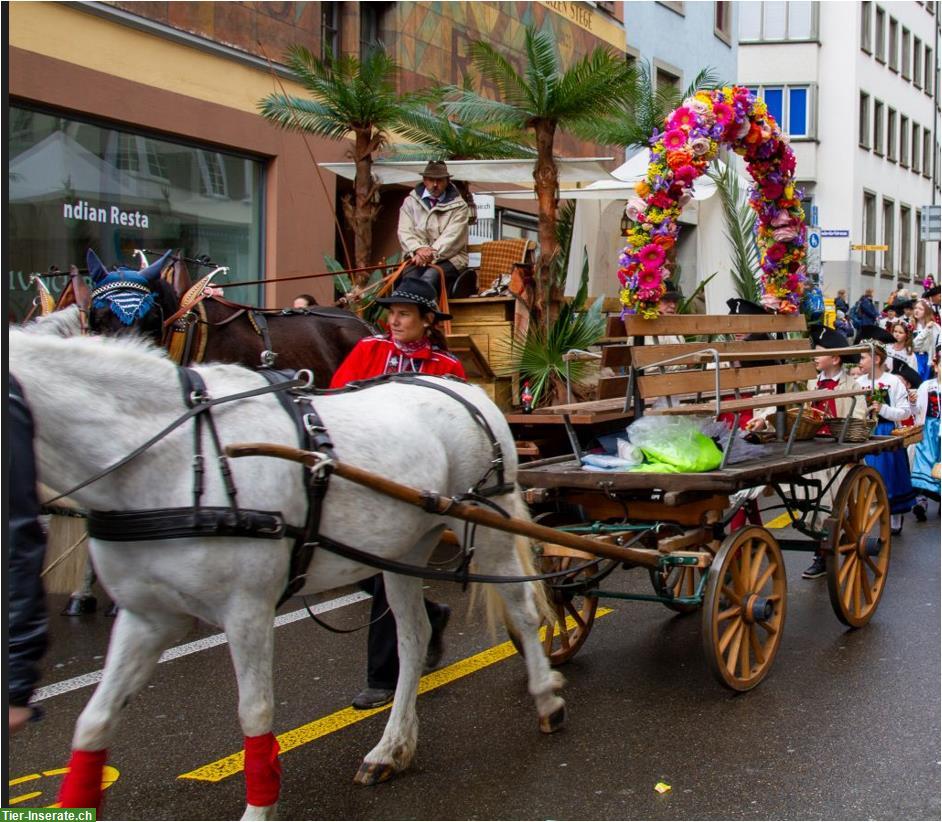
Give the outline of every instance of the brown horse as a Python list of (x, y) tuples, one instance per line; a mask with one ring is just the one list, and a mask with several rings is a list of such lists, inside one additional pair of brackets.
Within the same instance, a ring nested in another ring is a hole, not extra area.
[(212, 292), (209, 286), (211, 275), (192, 285), (183, 260), (169, 251), (157, 261), (140, 270), (126, 269), (109, 272), (94, 253), (88, 250), (88, 267), (93, 286), (88, 326), (93, 334), (119, 335), (133, 331), (168, 346), (174, 359), (185, 365), (207, 361), (235, 363), (250, 366), (271, 366), (282, 369), (311, 369), (316, 387), (326, 387), (337, 368), (359, 340), (376, 332), (373, 327), (349, 311), (330, 307), (312, 307), (304, 309), (265, 309), (233, 303)]

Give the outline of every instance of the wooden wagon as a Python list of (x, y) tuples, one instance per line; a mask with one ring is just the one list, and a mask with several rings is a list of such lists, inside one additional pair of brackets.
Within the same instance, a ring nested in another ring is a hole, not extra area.
[[(630, 562), (605, 559), (552, 542), (542, 544), (542, 572), (576, 569), (571, 576), (547, 584), (557, 618), (546, 633), (545, 648), (555, 664), (574, 656), (589, 635), (601, 597), (659, 602), (675, 612), (701, 611), (703, 647), (709, 667), (723, 685), (740, 692), (756, 686), (770, 672), (785, 625), (787, 585), (782, 550), (823, 551), (830, 601), (839, 620), (852, 628), (865, 625), (876, 611), (885, 586), (891, 555), (890, 507), (881, 474), (862, 462), (865, 456), (904, 446), (903, 436), (873, 437), (860, 442), (847, 441), (844, 426), (825, 437), (797, 439), (798, 414), (794, 425), (786, 425), (786, 410), (842, 395), (862, 402), (864, 389), (835, 392), (807, 390), (803, 382), (815, 376), (811, 346), (803, 316), (666, 316), (650, 322), (631, 317), (625, 322), (630, 343), (605, 350), (605, 362), (621, 366), (625, 373), (610, 377), (592, 413), (729, 416), (735, 432), (740, 415), (762, 408), (774, 408), (778, 435), (760, 458), (731, 463), (726, 442), (722, 468), (703, 473), (589, 472), (582, 469), (579, 437), (571, 436), (574, 453), (521, 465), (518, 477), (538, 521), (570, 533), (605, 536), (616, 544), (631, 540), (651, 551)], [(746, 501), (732, 501), (748, 488), (761, 497), (775, 492), (772, 508), (785, 508), (802, 539), (779, 539), (759, 523), (731, 528), (735, 513)], [(617, 569), (643, 567), (650, 575), (652, 594), (623, 593), (604, 588), (604, 579)], [(566, 406), (554, 411), (571, 417), (579, 408)], [(827, 352), (852, 353), (860, 348)]]

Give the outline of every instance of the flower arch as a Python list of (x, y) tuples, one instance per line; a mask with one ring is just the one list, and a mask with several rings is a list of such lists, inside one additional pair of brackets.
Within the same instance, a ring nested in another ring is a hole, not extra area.
[(762, 305), (780, 313), (798, 312), (806, 283), (805, 256), (806, 230), (800, 196), (794, 185), (795, 157), (787, 138), (762, 102), (742, 86), (697, 92), (666, 118), (664, 131), (653, 135), (646, 179), (636, 185), (636, 197), (629, 200), (625, 211), (631, 223), (627, 232), (627, 245), (620, 256), (618, 274), (623, 314), (637, 314), (650, 319), (658, 316), (658, 302), (666, 291), (665, 282), (670, 276), (669, 254), (677, 242), (679, 214), (690, 199), (694, 183), (723, 145), (743, 156), (754, 183), (748, 201), (757, 214), (756, 236), (761, 270)]

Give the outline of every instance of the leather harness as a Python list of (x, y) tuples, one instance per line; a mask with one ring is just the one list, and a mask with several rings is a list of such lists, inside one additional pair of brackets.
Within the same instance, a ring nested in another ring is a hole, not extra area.
[[(188, 411), (129, 455), (56, 498), (68, 496), (133, 460), (189, 419), (194, 419), (193, 470), (193, 503), (191, 507), (124, 511), (88, 511), (88, 536), (105, 541), (138, 541), (196, 537), (249, 537), (267, 539), (294, 538), (287, 582), (278, 605), (302, 589), (315, 548), (321, 547), (339, 555), (377, 568), (415, 575), (442, 574), (455, 581), (509, 582), (552, 578), (555, 574), (526, 577), (500, 577), (473, 575), (466, 572), (472, 555), (466, 551), (458, 571), (437, 572), (380, 559), (319, 534), (323, 503), (329, 483), (334, 448), (327, 431), (314, 406), (314, 397), (361, 390), (390, 381), (433, 388), (462, 404), (489, 439), (493, 457), (489, 469), (468, 492), (455, 499), (468, 499), (491, 506), (506, 516), (510, 516), (487, 498), (512, 492), (514, 486), (505, 482), (504, 460), (500, 443), (480, 410), (455, 391), (417, 374), (392, 374), (355, 382), (341, 389), (317, 390), (309, 388), (310, 383), (270, 369), (259, 369), (269, 385), (223, 398), (211, 398), (200, 375), (191, 368), (177, 367)], [(273, 392), (295, 423), (301, 449), (323, 454), (322, 464), (315, 469), (302, 468), (302, 480), (307, 491), (308, 507), (304, 525), (300, 527), (286, 523), (281, 512), (240, 508), (230, 468), (210, 410), (214, 405)], [(205, 459), (203, 452), (203, 427), (208, 429), (228, 500), (228, 506), (203, 506)], [(484, 487), (493, 474), (495, 483)]]

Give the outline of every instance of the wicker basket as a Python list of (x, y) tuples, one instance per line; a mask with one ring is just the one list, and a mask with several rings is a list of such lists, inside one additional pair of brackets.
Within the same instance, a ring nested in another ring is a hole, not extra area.
[[(800, 440), (809, 440), (813, 438), (825, 422), (826, 417), (823, 411), (809, 407), (800, 408), (801, 417), (798, 423), (795, 439)], [(794, 425), (799, 413), (799, 407), (792, 407), (787, 410), (787, 416), (788, 430), (790, 431)]]
[(891, 436), (900, 436), (904, 438), (904, 446), (908, 446), (917, 444), (922, 441), (924, 425), (915, 425), (913, 426), (896, 428), (891, 431)]
[[(851, 418), (848, 423), (844, 442), (864, 442), (869, 440), (874, 426), (873, 421), (868, 418)], [(839, 439), (846, 418), (834, 417), (828, 417), (826, 421), (831, 435), (835, 440)]]

